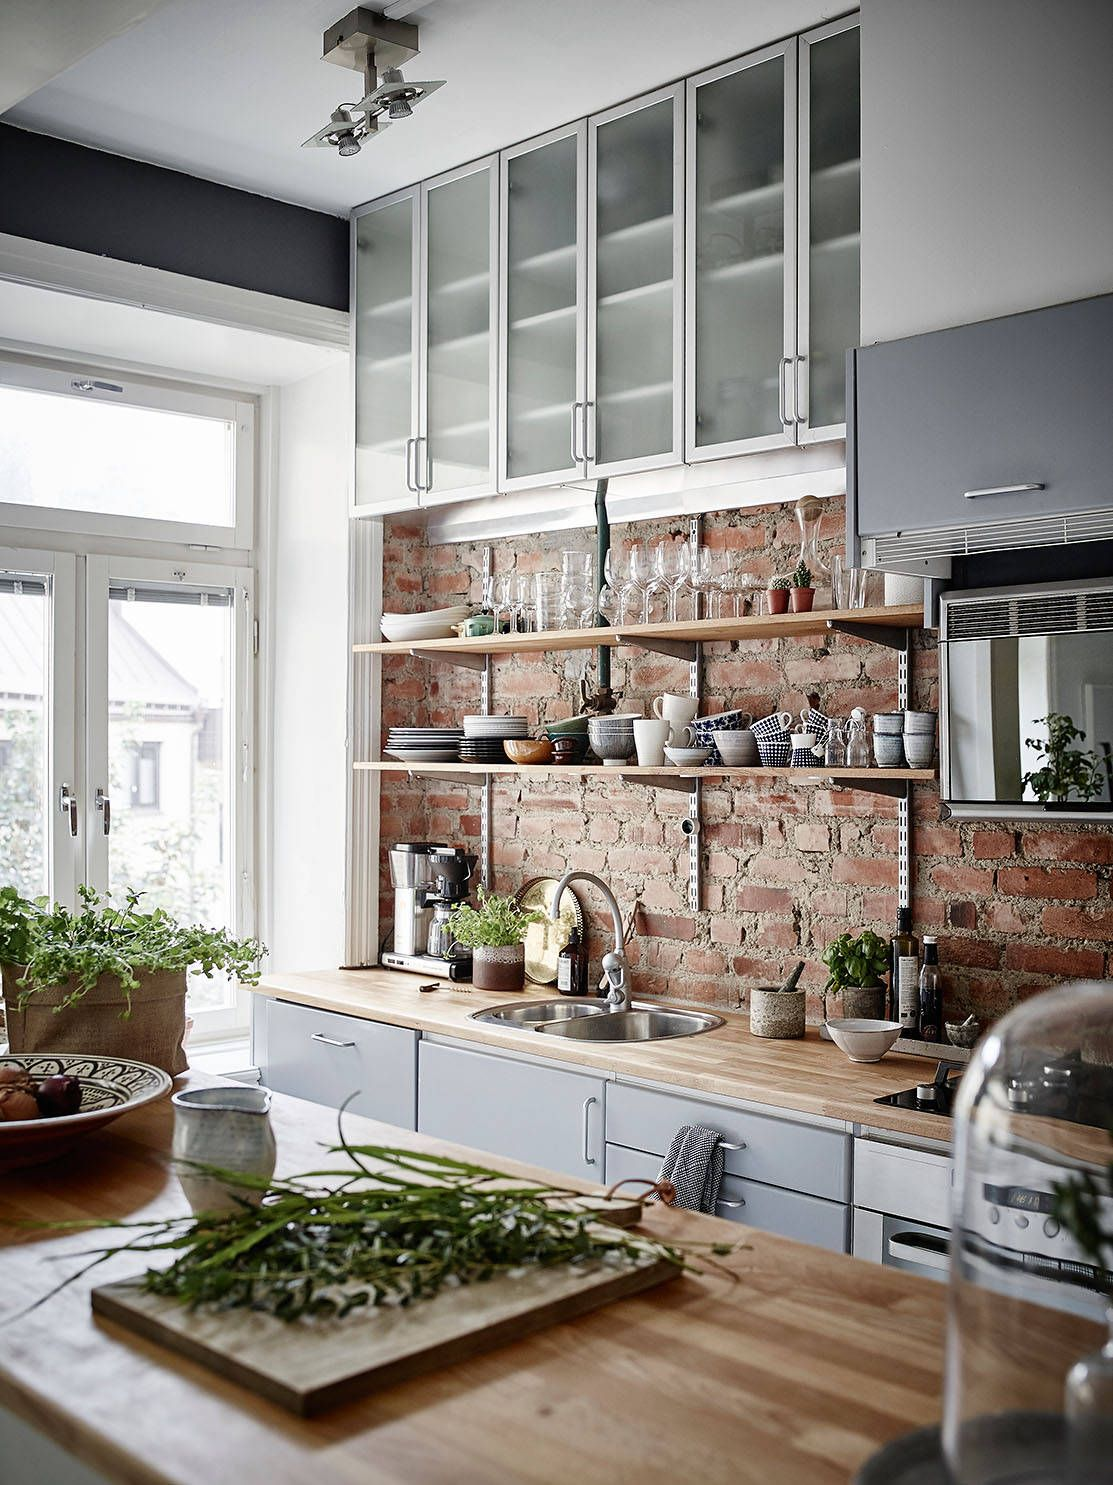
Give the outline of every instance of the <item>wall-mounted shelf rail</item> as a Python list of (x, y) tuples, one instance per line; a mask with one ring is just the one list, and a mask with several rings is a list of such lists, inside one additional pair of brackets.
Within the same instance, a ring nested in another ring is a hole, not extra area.
[(604, 778), (666, 784), (678, 780), (699, 780), (705, 782), (774, 779), (801, 785), (838, 785), (879, 792), (881, 787), (934, 782), (937, 776), (934, 769), (893, 768), (879, 769), (779, 767), (700, 767), (696, 768), (589, 765), (550, 765), (472, 764), (453, 762), (408, 763), (401, 761), (355, 762), (354, 768), (389, 773), (434, 777), (448, 775), (480, 785), (486, 777), (565, 778), (569, 780)]

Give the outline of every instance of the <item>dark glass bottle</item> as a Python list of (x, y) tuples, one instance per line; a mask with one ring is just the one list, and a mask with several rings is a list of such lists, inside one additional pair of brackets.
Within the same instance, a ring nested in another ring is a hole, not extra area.
[(920, 968), (918, 940), (911, 931), (911, 908), (902, 907), (898, 910), (897, 929), (890, 942), (889, 1015), (891, 1020), (901, 1022), (901, 1036), (915, 1037), (918, 1031), (919, 1011), (918, 981)]
[(942, 1040), (943, 1024), (943, 979), (938, 960), (937, 942), (934, 937), (925, 936), (923, 943), (924, 955), (919, 982), (919, 1036), (924, 1041), (938, 1042)]
[(557, 968), (557, 989), (562, 995), (584, 995), (587, 989), (587, 959), (584, 945), (579, 930), (572, 926), (568, 941), (559, 952)]

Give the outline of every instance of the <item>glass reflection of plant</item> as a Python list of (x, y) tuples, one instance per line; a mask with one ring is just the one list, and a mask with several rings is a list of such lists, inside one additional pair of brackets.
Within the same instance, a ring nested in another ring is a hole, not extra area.
[(1069, 715), (1052, 712), (1036, 721), (1037, 725), (1045, 725), (1048, 730), (1047, 738), (1027, 738), (1024, 747), (1035, 750), (1043, 758), (1042, 767), (1024, 775), (1022, 785), (1030, 788), (1041, 803), (1062, 802), (1074, 797), (1081, 802), (1091, 801), (1101, 792), (1104, 783), (1102, 761), (1093, 751), (1074, 748), (1072, 744), (1085, 738), (1085, 733), (1077, 728)]

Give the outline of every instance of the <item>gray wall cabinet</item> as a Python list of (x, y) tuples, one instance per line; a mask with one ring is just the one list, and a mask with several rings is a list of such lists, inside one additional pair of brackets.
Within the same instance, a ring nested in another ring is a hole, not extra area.
[(352, 1093), (357, 1095), (349, 1106), (352, 1112), (412, 1130), (416, 1127), (417, 1079), (417, 1033), (411, 1030), (269, 999), (265, 1002), (266, 1048), (261, 1070), (264, 1085), (277, 1091), (338, 1109)]
[[(850, 537), (863, 537), (1003, 525), (1109, 508), (1108, 472), (1113, 460), (1113, 428), (1108, 415), (1109, 388), (1113, 383), (1113, 294), (863, 348), (852, 354), (854, 429), (848, 468)], [(1018, 530), (1017, 538), (978, 536), (972, 550), (1031, 545)], [(945, 543), (939, 552), (963, 550)]]
[(426, 1040), (419, 1047), (418, 1131), (556, 1171), (601, 1182), (604, 1178), (604, 1080), (589, 1074)]

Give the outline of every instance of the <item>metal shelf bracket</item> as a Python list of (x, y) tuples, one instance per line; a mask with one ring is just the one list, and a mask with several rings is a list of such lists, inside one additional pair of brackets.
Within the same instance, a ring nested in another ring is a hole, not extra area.
[(617, 640), (623, 645), (640, 647), (645, 650), (693, 663), (696, 661), (700, 647), (698, 641), (628, 635), (621, 631), (616, 631)]
[(832, 619), (827, 621), (828, 630), (863, 639), (890, 649), (907, 652), (910, 641), (909, 629), (896, 626), (866, 624), (851, 620)]
[(412, 657), (452, 665), (470, 670), (482, 672), (489, 666), (490, 656), (485, 654), (465, 652), (418, 650), (412, 649), (408, 652)]
[(693, 795), (698, 791), (700, 781), (695, 778), (678, 776), (674, 778), (667, 775), (652, 777), (642, 776), (625, 772), (620, 769), (615, 769), (616, 776), (624, 783), (639, 784), (651, 788), (661, 789)]
[(407, 777), (411, 780), (423, 780), (448, 784), (478, 786), (487, 789), (489, 782), (489, 776), (447, 770), (434, 772), (417, 766), (407, 770)]

